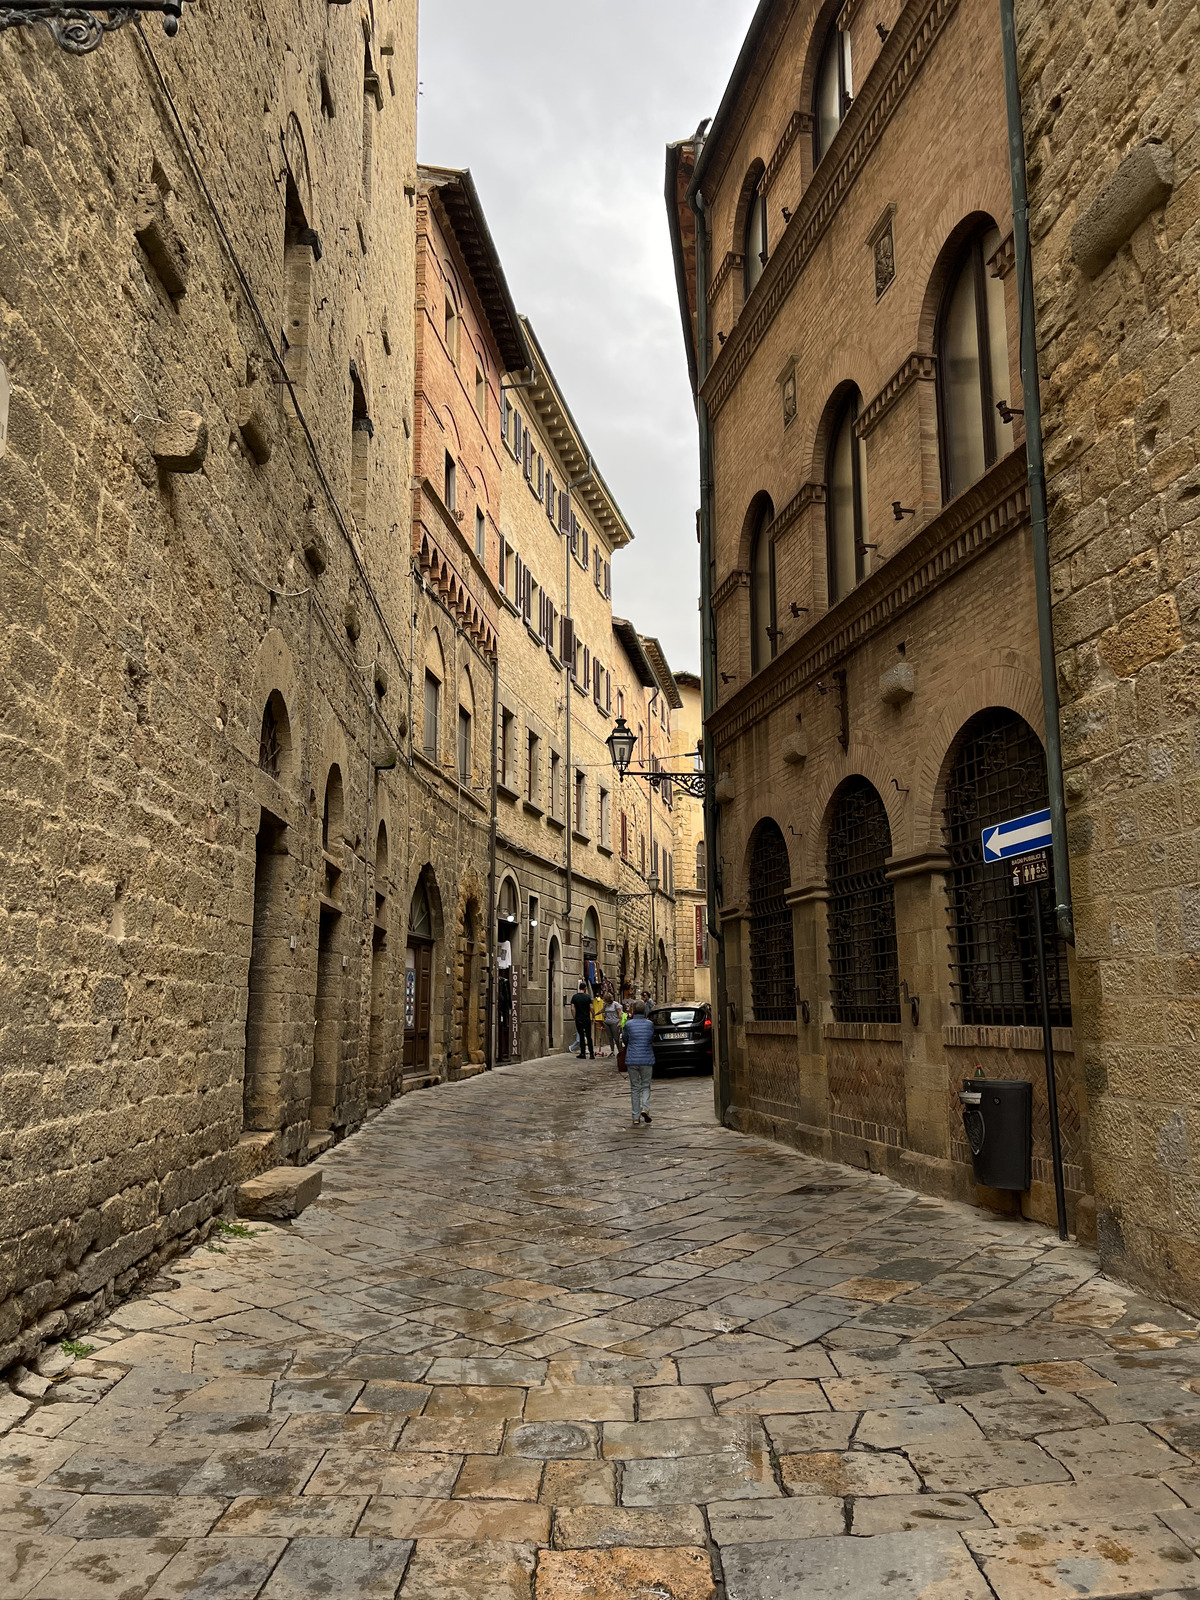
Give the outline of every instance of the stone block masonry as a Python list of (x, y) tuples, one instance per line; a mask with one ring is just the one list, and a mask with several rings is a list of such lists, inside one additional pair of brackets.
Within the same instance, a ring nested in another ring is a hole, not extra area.
[(1188, 3), (1130, 8), (1094, 0), (1067, 9), (1040, 0), (1018, 0), (1017, 12), (1030, 182), (1059, 670), (1077, 945), (1075, 1038), (1087, 1084), (1100, 1249), (1111, 1270), (1192, 1306), (1200, 1306), (1200, 926), (1196, 885), (1200, 877), (1200, 643), (1196, 599), (1200, 583), (1200, 490), (1195, 429), (1200, 415), (1199, 143), (1194, 112), (1200, 85), (1200, 17)]
[(299, 1163), (361, 1121), (400, 1082), (402, 962), (397, 935), (412, 884), (408, 822), (436, 831), (429, 804), (401, 805), (405, 743), (411, 567), (406, 537), (390, 533), (410, 506), (414, 230), (416, 22), (415, 0), (331, 7), (284, 1), (267, 27), (236, 8), (190, 9), (175, 41), (125, 28), (85, 60), (63, 55), (42, 28), (0, 34), (0, 357), (11, 385), (6, 452), (0, 465), (4, 717), (0, 1035), (0, 1367), (77, 1327), (207, 1228), (234, 1185), (271, 1166)]

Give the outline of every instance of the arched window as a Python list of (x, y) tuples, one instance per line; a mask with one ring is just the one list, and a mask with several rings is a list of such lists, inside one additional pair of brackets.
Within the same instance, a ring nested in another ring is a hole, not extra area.
[(706, 842), (702, 839), (697, 842), (695, 867), (696, 875), (696, 887), (698, 891), (705, 892), (707, 888)]
[(769, 528), (774, 519), (774, 509), (771, 500), (764, 498), (756, 523), (751, 550), (751, 664), (753, 673), (762, 669), (776, 654), (776, 609), (774, 545), (769, 536)]
[(826, 465), (827, 553), (828, 604), (833, 606), (866, 576), (869, 566), (866, 546), (867, 516), (865, 486), (865, 444), (854, 432), (860, 406), (858, 391), (852, 388), (843, 400), (836, 414), (831, 432)]
[(408, 925), (408, 935), (413, 938), (432, 940), (434, 935), (431, 911), (425, 884), (419, 879), (411, 900)]
[(1071, 1014), (1066, 952), (1056, 933), (1052, 887), (1014, 888), (1007, 865), (983, 863), (981, 833), (986, 827), (1048, 806), (1048, 789), (1044, 754), (1038, 737), (1024, 720), (1009, 710), (993, 709), (978, 714), (964, 728), (947, 784), (944, 808), (945, 834), (952, 865), (948, 883), (952, 928), (952, 972), (962, 1023), (980, 1025), (1037, 1026), (1041, 1024), (1032, 893), (1039, 893), (1047, 939), (1051, 1019), (1055, 1026), (1070, 1026)]
[(744, 266), (744, 294), (747, 299), (761, 278), (768, 260), (769, 246), (767, 211), (767, 200), (764, 184), (764, 176), (760, 174), (748, 197), (743, 244)]
[(986, 271), (986, 263), (1001, 244), (999, 231), (990, 221), (975, 230), (960, 253), (949, 276), (940, 309), (936, 339), (943, 499), (950, 500), (978, 479), (997, 459), (1012, 449), (1012, 424), (1001, 421), (996, 402), (1008, 399), (1009, 375), (1003, 282)]
[(290, 725), (285, 703), (281, 694), (276, 690), (271, 693), (264, 709), (260, 735), (259, 767), (272, 778), (279, 779), (290, 751)]
[(322, 826), (322, 848), (327, 854), (340, 855), (342, 846), (343, 806), (343, 785), (339, 766), (335, 764), (330, 768), (325, 789)]
[(814, 83), (813, 110), (814, 166), (819, 163), (830, 146), (850, 106), (853, 93), (850, 37), (833, 22), (826, 37)]
[(838, 792), (831, 817), (827, 850), (828, 928), (833, 1011), (836, 1022), (869, 1023), (899, 1023), (900, 1017), (894, 888), (887, 876), (886, 865), (892, 849), (889, 821), (881, 796), (865, 778), (849, 779)]
[(767, 818), (759, 825), (751, 855), (749, 888), (751, 995), (755, 1020), (794, 1020), (796, 1015), (792, 917), (785, 895), (790, 882), (790, 866), (785, 838), (775, 822)]

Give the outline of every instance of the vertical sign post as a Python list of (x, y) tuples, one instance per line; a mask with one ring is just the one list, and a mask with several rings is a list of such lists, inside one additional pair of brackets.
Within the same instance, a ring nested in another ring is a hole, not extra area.
[(1033, 904), (1036, 937), (1040, 1007), (1041, 1011), (1051, 1146), (1059, 1238), (1066, 1241), (1068, 1235), (1060, 1126), (1050, 1010), (1048, 976), (1040, 886), (1051, 879), (1048, 851), (1042, 850), (1011, 863), (1013, 887), (1027, 887)]

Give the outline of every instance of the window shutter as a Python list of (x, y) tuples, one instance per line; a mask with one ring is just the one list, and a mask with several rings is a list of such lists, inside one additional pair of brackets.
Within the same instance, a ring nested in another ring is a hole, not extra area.
[(507, 391), (501, 388), (501, 434), (503, 441), (507, 444), (509, 435), (511, 407)]
[(589, 648), (585, 647), (583, 653), (583, 674), (582, 681), (585, 689), (590, 688), (591, 678), (591, 653)]
[(544, 459), (540, 451), (537, 458), (537, 487), (539, 499), (544, 496), (545, 474)]
[(529, 623), (532, 615), (532, 575), (530, 569), (526, 568), (524, 575), (525, 585), (522, 608), (525, 619)]
[(552, 472), (548, 471), (546, 477), (546, 492), (545, 501), (548, 517), (553, 522), (555, 515), (555, 499), (556, 493), (555, 484)]
[(514, 409), (513, 416), (513, 424), (511, 450), (516, 458), (520, 460), (523, 444), (523, 425), (520, 413)]
[(572, 512), (570, 518), (570, 548), (573, 553), (577, 553), (578, 548), (579, 528), (579, 524), (576, 515)]
[(583, 566), (587, 568), (589, 564), (589, 533), (586, 523), (582, 527), (582, 548), (580, 559)]
[(605, 561), (605, 585), (604, 592), (606, 598), (611, 598), (611, 568), (610, 563)]
[(611, 714), (612, 708), (612, 680), (610, 671), (605, 671), (605, 711)]
[(564, 664), (571, 666), (574, 654), (574, 632), (572, 620), (564, 616), (561, 620), (561, 645), (560, 658)]

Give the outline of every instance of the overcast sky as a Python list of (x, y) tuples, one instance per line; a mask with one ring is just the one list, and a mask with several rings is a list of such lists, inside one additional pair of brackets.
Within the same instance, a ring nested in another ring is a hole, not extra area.
[(424, 162), (472, 169), (517, 305), (530, 319), (597, 462), (635, 534), (635, 543), (613, 559), (613, 609), (661, 641), (673, 668), (699, 670), (696, 434), (663, 198), (665, 148), (714, 112), (756, 6), (753, 0), (508, 0), (422, 0), (418, 153)]

